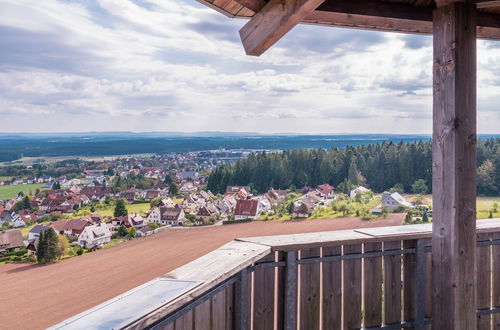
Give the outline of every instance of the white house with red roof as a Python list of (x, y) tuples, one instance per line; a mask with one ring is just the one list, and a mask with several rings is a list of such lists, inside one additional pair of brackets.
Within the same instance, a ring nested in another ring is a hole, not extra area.
[(248, 199), (244, 200), (238, 200), (236, 205), (235, 214), (235, 220), (252, 219), (254, 220), (258, 218), (260, 212), (259, 201), (255, 199), (251, 200)]

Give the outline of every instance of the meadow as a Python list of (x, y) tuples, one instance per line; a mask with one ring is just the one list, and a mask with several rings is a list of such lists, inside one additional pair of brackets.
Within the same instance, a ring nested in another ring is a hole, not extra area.
[(0, 200), (5, 200), (13, 198), (17, 196), (20, 191), (21, 193), (21, 191), (26, 195), (35, 193), (36, 189), (39, 189), (44, 190), (42, 189), (44, 185), (45, 184), (25, 184), (21, 185), (12, 185), (0, 186)]

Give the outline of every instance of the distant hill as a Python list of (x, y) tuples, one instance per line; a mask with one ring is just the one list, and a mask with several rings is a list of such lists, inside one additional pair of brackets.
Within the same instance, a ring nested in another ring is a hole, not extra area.
[(429, 135), (386, 135), (382, 134), (336, 135), (295, 135), (291, 134), (269, 135), (253, 133), (232, 133), (210, 132), (188, 133), (163, 133), (159, 132), (143, 133), (117, 132), (105, 132), (103, 133), (70, 133), (48, 134), (24, 133), (0, 134), (0, 161), (10, 161), (25, 157), (85, 156), (111, 156), (150, 153), (162, 154), (167, 153), (225, 149), (249, 149), (286, 150), (300, 148), (320, 148), (329, 149), (333, 147), (342, 148), (349, 146), (365, 145), (381, 142), (410, 142), (430, 139)]

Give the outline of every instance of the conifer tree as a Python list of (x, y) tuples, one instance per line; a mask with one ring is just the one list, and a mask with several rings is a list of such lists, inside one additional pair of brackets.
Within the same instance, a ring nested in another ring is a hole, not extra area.
[(114, 211), (114, 217), (118, 217), (127, 216), (128, 214), (128, 213), (124, 199), (118, 199), (116, 202), (115, 208)]

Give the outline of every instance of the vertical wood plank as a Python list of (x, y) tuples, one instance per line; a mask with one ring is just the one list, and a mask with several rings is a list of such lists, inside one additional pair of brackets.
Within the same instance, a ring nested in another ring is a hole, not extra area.
[[(500, 307), (500, 245), (492, 245), (492, 268), (493, 274), (492, 278), (493, 282), (492, 291), (492, 303), (493, 307)], [(493, 329), (500, 330), (500, 313), (493, 314)], [(500, 233), (493, 233), (491, 237), (493, 241), (494, 240), (500, 240)]]
[[(322, 303), (322, 330), (333, 330), (342, 328), (342, 261), (340, 261), (326, 262), (322, 264), (322, 288), (323, 292)], [(336, 246), (334, 247), (324, 247), (322, 250), (323, 257), (342, 255), (341, 246)]]
[(226, 325), (226, 295), (225, 290), (218, 293), (211, 298), (212, 320), (212, 329), (225, 329)]
[(194, 314), (194, 327), (196, 330), (200, 329), (201, 330), (211, 330), (211, 304), (210, 300), (207, 300), (195, 308), (193, 312)]
[[(401, 321), (401, 261), (401, 255), (396, 255), (392, 256), (383, 256), (384, 264), (384, 322), (387, 324), (400, 323)], [(390, 242), (384, 242), (384, 251), (399, 250), (401, 249), (401, 241), (394, 241)]]
[[(285, 284), (286, 278), (285, 267), (277, 267), (276, 272), (277, 272), (276, 295), (276, 329), (283, 329), (284, 327), (285, 292)], [(286, 257), (285, 253), (281, 251), (277, 253), (276, 261), (286, 261)]]
[[(362, 303), (362, 284), (361, 263), (361, 259), (351, 259), (349, 260), (344, 260), (343, 265), (343, 290), (344, 294), (343, 311), (344, 329), (356, 329), (361, 327), (362, 319), (361, 307)], [(362, 245), (345, 245), (343, 248), (343, 255), (362, 253)]]
[[(254, 271), (254, 286), (253, 315), (254, 319), (253, 328), (255, 330), (265, 330), (274, 328), (274, 295), (275, 273), (275, 268), (259, 268)], [(260, 260), (263, 262), (274, 262), (274, 253)]]
[[(477, 258), (476, 256), (477, 264), (477, 309), (489, 308), (491, 300), (491, 256), (491, 246), (476, 247)], [(479, 315), (477, 318), (477, 329), (490, 329), (491, 325), (491, 315)], [(490, 234), (477, 234), (477, 240), (478, 242), (490, 240)]]
[(433, 14), (434, 55), (433, 62), (433, 223), (432, 247), (433, 251), (433, 329), (475, 329), (477, 324), (475, 311), (476, 301), (476, 261), (475, 232), (476, 188), (476, 7), (470, 3), (455, 2), (449, 5), (439, 8)]
[[(414, 321), (416, 318), (416, 305), (415, 307), (417, 269), (416, 264), (416, 255), (412, 253), (413, 254), (407, 254), (403, 256), (403, 313), (404, 321)], [(417, 244), (417, 240), (404, 240), (403, 243), (403, 248), (406, 249), (415, 248), (416, 250)], [(411, 327), (407, 329), (415, 329)]]
[(226, 298), (225, 296), (226, 303), (225, 310), (226, 308), (225, 314), (225, 318), (226, 330), (230, 330), (235, 329), (235, 317), (234, 319), (235, 312), (234, 314), (235, 304), (234, 298), (235, 290), (235, 285), (233, 284), (226, 288), (225, 292)]
[(162, 330), (175, 330), (175, 321), (172, 322), (167, 325), (162, 327)]
[[(433, 282), (432, 267), (432, 254), (431, 250), (426, 253), (425, 262), (425, 291), (424, 295), (425, 299), (425, 307), (424, 314), (426, 318), (432, 318), (433, 306), (433, 287), (432, 280)], [(432, 239), (424, 239), (424, 245), (431, 247), (432, 243)], [(432, 328), (431, 324), (426, 325), (426, 330), (431, 330)]]
[(176, 320), (175, 321), (175, 330), (193, 330), (193, 311), (190, 311), (185, 314)]
[[(371, 327), (380, 326), (382, 323), (382, 285), (383, 281), (382, 270), (382, 257), (370, 257), (368, 258), (364, 258), (364, 269), (363, 273), (364, 291), (364, 318), (363, 327)], [(364, 252), (378, 252), (382, 251), (382, 243), (364, 243)]]
[[(299, 265), (299, 286), (300, 290), (299, 297), (299, 330), (312, 330), (319, 329), (320, 319), (320, 263), (303, 264)], [(304, 249), (300, 251), (300, 259), (320, 256), (320, 248)]]

